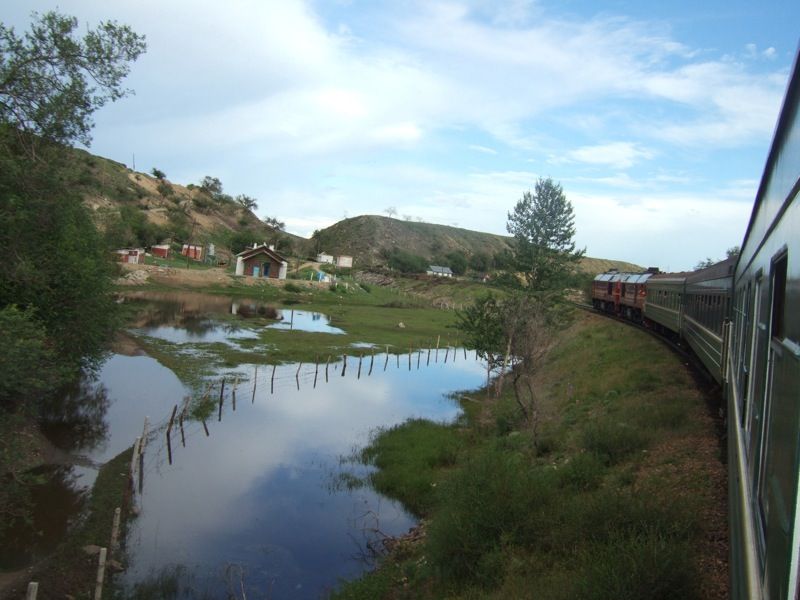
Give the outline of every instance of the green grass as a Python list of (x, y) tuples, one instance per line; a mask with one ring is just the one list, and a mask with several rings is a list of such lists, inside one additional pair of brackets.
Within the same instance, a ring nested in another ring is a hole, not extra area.
[(459, 449), (463, 443), (459, 432), (452, 427), (420, 419), (413, 419), (401, 425), (377, 432), (372, 444), (363, 450), (359, 458), (364, 462), (376, 466), (379, 470), (371, 474), (371, 482), (378, 491), (402, 501), (405, 507), (416, 515), (426, 514), (433, 504), (437, 482), (441, 471), (455, 464)]
[(508, 386), (502, 398), (485, 401), (479, 411), (471, 401), (464, 422), (446, 426), (414, 421), (380, 433), (362, 455), (381, 469), (371, 477), (378, 489), (399, 499), (426, 519), (427, 536), (407, 553), (385, 558), (386, 569), (344, 586), (333, 597), (496, 598), (595, 599), (700, 598), (720, 593), (714, 578), (699, 568), (701, 553), (714, 551), (704, 541), (726, 533), (726, 525), (714, 516), (724, 501), (725, 487), (709, 488), (709, 483), (724, 467), (719, 463), (698, 463), (695, 448), (716, 444), (714, 427), (703, 400), (680, 361), (657, 341), (637, 331), (594, 317), (581, 317), (564, 333), (547, 357), (536, 381), (541, 419), (536, 437), (523, 424)]

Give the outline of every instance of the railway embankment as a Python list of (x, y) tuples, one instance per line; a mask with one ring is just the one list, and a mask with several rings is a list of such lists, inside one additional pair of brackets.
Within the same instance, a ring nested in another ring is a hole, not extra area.
[(662, 343), (642, 332), (592, 314), (576, 314), (575, 320), (549, 352), (535, 377), (536, 417), (526, 422), (516, 406), (510, 384), (499, 397), (487, 397), (485, 389), (462, 394), (463, 418), (450, 425), (416, 420), (376, 433), (370, 446), (352, 458), (376, 465), (371, 481), (380, 491), (399, 499), (423, 521), (407, 538), (390, 541), (377, 571), (340, 587), (334, 598), (498, 598), (591, 599), (728, 598), (726, 472), (715, 396), (699, 388), (689, 368)]

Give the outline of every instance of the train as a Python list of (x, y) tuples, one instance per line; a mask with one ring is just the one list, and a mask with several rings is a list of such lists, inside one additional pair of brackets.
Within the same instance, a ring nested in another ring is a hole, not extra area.
[(731, 598), (740, 599), (800, 600), (800, 489), (800, 247), (800, 48), (790, 73), (789, 82), (740, 253), (704, 269), (679, 273), (662, 273), (654, 267), (639, 273), (607, 272), (596, 276), (592, 284), (593, 307), (640, 323), (689, 346), (724, 392), (728, 452)]

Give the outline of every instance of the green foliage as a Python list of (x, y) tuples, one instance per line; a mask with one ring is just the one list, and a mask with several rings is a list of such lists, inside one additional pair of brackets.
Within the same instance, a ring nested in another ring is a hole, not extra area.
[(63, 361), (74, 367), (91, 364), (98, 358), (114, 324), (114, 304), (110, 294), (110, 278), (113, 274), (111, 261), (104, 244), (80, 198), (64, 190), (70, 188), (59, 169), (61, 153), (57, 147), (46, 153), (41, 149), (42, 161), (30, 161), (17, 145), (15, 154), (13, 140), (6, 130), (0, 134), (0, 171), (0, 252), (6, 259), (0, 263), (0, 308), (15, 304), (23, 310), (34, 308), (36, 319), (44, 329), (48, 340)]
[(167, 198), (174, 196), (175, 192), (171, 185), (165, 181), (160, 181), (157, 186), (157, 190), (162, 197)]
[(487, 294), (456, 313), (457, 323), (456, 325), (462, 335), (463, 343), (467, 348), (477, 351), (479, 357), (487, 362), (490, 370), (501, 365), (506, 347), (506, 338), (504, 330), (504, 324), (505, 318), (502, 301), (492, 294)]
[(221, 182), (218, 178), (209, 176), (204, 176), (200, 183), (200, 190), (213, 198), (223, 194), (223, 187)]
[(164, 180), (166, 178), (166, 174), (164, 172), (159, 169), (155, 167), (151, 168), (151, 173), (156, 179), (160, 180)]
[(281, 221), (274, 217), (265, 217), (263, 220), (264, 224), (276, 230), (281, 231), (285, 230), (285, 223)]
[(30, 30), (20, 37), (13, 29), (0, 24), (0, 122), (33, 136), (27, 137), (26, 153), (32, 157), (34, 136), (64, 144), (79, 141), (88, 145), (92, 126), (91, 114), (109, 101), (120, 99), (130, 93), (120, 85), (130, 70), (130, 66), (145, 50), (144, 37), (136, 34), (127, 26), (112, 22), (100, 22), (95, 29), (87, 29), (83, 38), (76, 37), (77, 19), (54, 12), (48, 12), (41, 15), (34, 13)]
[(4, 347), (0, 357), (0, 373), (4, 374), (0, 380), (0, 409), (9, 409), (30, 399), (34, 399), (57, 385), (62, 377), (54, 351), (48, 341), (44, 326), (35, 319), (35, 313), (32, 307), (22, 310), (13, 305), (0, 309), (0, 339), (4, 339)]
[[(373, 438), (373, 443), (363, 450), (360, 458), (363, 462), (375, 465), (379, 470), (370, 475), (373, 487), (383, 493), (401, 500), (406, 507), (416, 515), (426, 515), (433, 505), (436, 489), (431, 483), (436, 469), (452, 466), (455, 462), (461, 442), (457, 432), (450, 427), (420, 419), (412, 419), (400, 425), (384, 430), (379, 430)], [(391, 471), (385, 468), (391, 464)]]
[(299, 286), (296, 284), (289, 282), (284, 285), (284, 289), (286, 292), (295, 293), (299, 293), (303, 292), (303, 288)]
[(534, 192), (526, 191), (508, 216), (507, 230), (515, 237), (515, 268), (524, 274), (528, 290), (539, 291), (563, 289), (565, 279), (586, 251), (576, 251), (573, 239), (575, 234), (573, 209), (566, 197), (560, 184), (555, 184), (550, 178), (540, 179), (536, 182)]
[(143, 212), (131, 206), (123, 205), (120, 209), (119, 214), (107, 219), (105, 230), (105, 237), (106, 243), (110, 249), (126, 247), (148, 247), (159, 242), (169, 236), (169, 232), (163, 227), (150, 222), (146, 217)]
[(402, 273), (425, 273), (430, 263), (425, 258), (397, 248), (394, 248), (386, 253), (389, 267)]
[(486, 252), (479, 252), (470, 256), (468, 263), (469, 268), (478, 272), (485, 272), (490, 270), (492, 265), (492, 259)]
[(642, 430), (627, 424), (614, 421), (601, 420), (594, 422), (585, 428), (583, 438), (584, 448), (602, 457), (610, 464), (617, 464), (630, 455), (639, 451), (646, 446), (649, 441), (648, 435)]
[(257, 200), (251, 197), (244, 194), (239, 194), (241, 195), (236, 196), (235, 201), (244, 208), (251, 211), (257, 209)]
[(463, 253), (458, 251), (454, 251), (447, 254), (447, 259), (448, 265), (455, 275), (462, 275), (466, 272), (467, 266), (467, 260)]

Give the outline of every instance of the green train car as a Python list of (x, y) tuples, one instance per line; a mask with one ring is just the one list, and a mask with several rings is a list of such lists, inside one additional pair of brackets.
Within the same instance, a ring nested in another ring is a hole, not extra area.
[[(739, 256), (691, 273), (659, 273), (647, 278), (643, 291), (642, 323), (687, 343), (725, 391), (727, 408), (731, 596), (736, 600), (800, 600), (800, 199), (800, 50), (796, 57), (777, 127)], [(614, 293), (622, 275), (607, 273), (596, 276), (592, 299), (597, 308), (631, 316), (618, 308), (622, 298)]]

